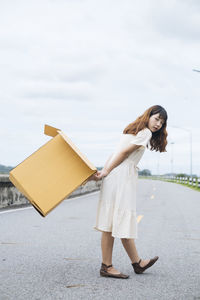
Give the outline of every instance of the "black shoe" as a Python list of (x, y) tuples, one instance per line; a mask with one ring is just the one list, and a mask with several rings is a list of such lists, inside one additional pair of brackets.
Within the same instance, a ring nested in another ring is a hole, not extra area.
[(143, 273), (146, 269), (150, 267), (157, 261), (159, 257), (157, 256), (153, 257), (155, 258), (150, 259), (149, 263), (143, 267), (140, 266), (141, 259), (140, 258), (139, 262), (135, 263), (132, 263), (132, 265), (136, 274), (140, 274)]
[(112, 267), (112, 264), (108, 266), (103, 263), (102, 263), (100, 271), (100, 275), (105, 277), (109, 277), (118, 278), (126, 279), (130, 276), (128, 275), (126, 275), (122, 273), (118, 274), (109, 273), (107, 270), (107, 268)]

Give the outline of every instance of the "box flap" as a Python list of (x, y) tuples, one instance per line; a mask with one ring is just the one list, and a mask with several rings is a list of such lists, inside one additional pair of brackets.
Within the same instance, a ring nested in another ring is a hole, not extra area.
[(60, 129), (50, 126), (46, 124), (45, 123), (44, 129), (44, 133), (49, 136), (54, 137), (59, 134), (71, 147), (74, 151), (78, 153), (78, 154), (82, 159), (92, 170), (96, 170), (97, 172), (97, 168), (88, 160), (86, 156), (82, 154), (78, 148), (73, 143)]
[(62, 131), (58, 131), (58, 132), (60, 135), (71, 147), (82, 159), (90, 168), (90, 169), (98, 171), (97, 170), (97, 168), (88, 160), (86, 156), (82, 154), (78, 148), (73, 143)]
[(57, 132), (61, 130), (59, 129), (45, 124), (44, 129), (44, 134), (49, 136), (54, 137), (59, 133)]

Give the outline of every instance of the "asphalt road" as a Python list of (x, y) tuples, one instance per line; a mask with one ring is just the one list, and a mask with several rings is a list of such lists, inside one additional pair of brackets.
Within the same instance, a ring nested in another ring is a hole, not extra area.
[(159, 259), (153, 266), (140, 275), (134, 273), (130, 260), (123, 247), (120, 238), (115, 238), (113, 254), (113, 265), (122, 272), (131, 275), (127, 280), (100, 277), (99, 271), (101, 263), (101, 248), (100, 244), (101, 232), (94, 230), (98, 197), (99, 192), (93, 193), (64, 201), (44, 218), (40, 216), (36, 210), (31, 207), (6, 211), (0, 210), (0, 300), (59, 299), (106, 299), (165, 300), (178, 299), (195, 300), (200, 299), (200, 219), (199, 215), (200, 199), (200, 193), (186, 187), (173, 183), (141, 179), (138, 182), (137, 204), (138, 226), (138, 237), (135, 241), (140, 257), (144, 259), (148, 259), (158, 254)]

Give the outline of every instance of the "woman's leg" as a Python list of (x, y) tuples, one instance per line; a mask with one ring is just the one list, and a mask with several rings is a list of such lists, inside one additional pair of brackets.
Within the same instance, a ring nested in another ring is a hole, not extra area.
[[(131, 239), (125, 238), (121, 238), (122, 243), (132, 263), (138, 262), (140, 259), (140, 257), (138, 255), (134, 240), (135, 239), (129, 238)], [(151, 260), (141, 260), (140, 265), (142, 267), (143, 267)]]
[(102, 232), (101, 244), (102, 254), (102, 262), (107, 265), (113, 264), (112, 263), (112, 254), (114, 241), (114, 237), (112, 237), (111, 232)]
[[(113, 237), (111, 232), (102, 232), (101, 242), (102, 256), (102, 262), (107, 265), (107, 266), (112, 264), (112, 254), (114, 241), (114, 237)], [(121, 272), (117, 271), (114, 267), (110, 267), (106, 270), (110, 273), (114, 274), (118, 274)]]

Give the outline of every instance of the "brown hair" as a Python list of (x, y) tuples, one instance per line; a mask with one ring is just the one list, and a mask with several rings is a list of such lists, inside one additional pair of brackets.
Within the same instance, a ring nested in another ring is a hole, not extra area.
[(167, 118), (168, 118), (166, 110), (161, 106), (159, 105), (154, 105), (149, 108), (133, 122), (128, 125), (123, 131), (124, 134), (133, 134), (135, 135), (141, 130), (148, 127), (149, 118), (153, 115), (159, 113), (159, 117), (163, 119), (164, 122), (162, 126), (158, 131), (154, 132), (152, 132), (152, 136), (150, 140), (150, 144), (151, 146), (150, 150), (153, 150), (162, 152), (166, 152), (167, 138), (168, 134), (166, 130), (167, 122)]

